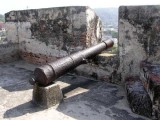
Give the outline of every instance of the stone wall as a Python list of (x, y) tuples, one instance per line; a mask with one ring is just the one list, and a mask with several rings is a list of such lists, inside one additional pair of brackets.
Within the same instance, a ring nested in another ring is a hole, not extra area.
[(101, 39), (101, 22), (98, 17), (93, 10), (88, 7), (81, 7), (75, 6), (77, 7), (60, 7), (56, 8), (36, 9), (32, 10), (14, 11), (9, 12), (5, 14), (6, 23), (7, 31), (7, 39), (12, 42), (24, 43), (19, 45), (20, 54), (22, 58), (28, 61), (35, 63), (43, 64), (47, 62), (53, 61), (57, 59), (78, 51), (90, 46), (98, 43)]
[(136, 76), (134, 75), (139, 75), (140, 71), (140, 62), (144, 60), (155, 64), (156, 63), (160, 63), (160, 6), (121, 6), (119, 9), (119, 49), (120, 65), (119, 69), (121, 73), (123, 81), (125, 79), (124, 78), (131, 75)]
[(0, 45), (0, 63), (2, 63), (14, 61), (19, 59), (19, 47), (18, 34), (17, 27), (17, 23), (13, 23), (7, 24), (6, 22), (5, 27), (6, 27), (6, 31), (7, 41), (9, 42), (1, 44)]
[(0, 63), (4, 63), (14, 61), (19, 59), (19, 57), (18, 44), (16, 43), (9, 43), (7, 44), (0, 44)]

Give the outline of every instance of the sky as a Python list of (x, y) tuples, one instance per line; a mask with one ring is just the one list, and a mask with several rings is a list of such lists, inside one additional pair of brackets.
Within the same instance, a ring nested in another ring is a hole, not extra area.
[(69, 6), (88, 6), (92, 8), (102, 8), (113, 7), (117, 7), (121, 5), (160, 5), (160, 0), (0, 0), (3, 2), (0, 2), (0, 14), (3, 14), (12, 10), (19, 10), (30, 9), (45, 8), (52, 7)]

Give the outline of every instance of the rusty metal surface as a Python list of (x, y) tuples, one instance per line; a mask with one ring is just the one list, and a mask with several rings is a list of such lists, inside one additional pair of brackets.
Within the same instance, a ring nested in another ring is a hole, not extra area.
[(31, 79), (30, 83), (34, 84), (36, 82), (44, 86), (49, 84), (57, 78), (64, 74), (73, 69), (79, 65), (84, 63), (86, 60), (87, 59), (91, 58), (96, 55), (103, 51), (104, 50), (113, 46), (113, 41), (109, 40), (108, 41), (104, 41), (100, 43), (99, 44), (89, 48), (85, 50), (80, 51), (71, 55), (60, 59), (54, 62), (48, 64), (41, 67), (36, 68), (34, 72), (35, 79)]

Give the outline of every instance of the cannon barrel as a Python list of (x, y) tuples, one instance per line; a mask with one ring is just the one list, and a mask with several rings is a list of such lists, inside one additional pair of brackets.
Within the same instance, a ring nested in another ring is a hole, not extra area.
[(106, 40), (108, 41), (104, 41), (96, 45), (86, 49), (73, 54), (63, 58), (57, 60), (57, 61), (49, 63), (46, 65), (39, 67), (34, 70), (34, 79), (33, 77), (30, 81), (31, 84), (37, 83), (45, 86), (51, 83), (57, 78), (64, 74), (70, 70), (74, 69), (74, 68), (83, 63), (87, 60), (86, 59), (92, 58), (94, 56), (100, 53), (104, 50), (113, 46), (113, 44), (114, 44), (112, 40)]

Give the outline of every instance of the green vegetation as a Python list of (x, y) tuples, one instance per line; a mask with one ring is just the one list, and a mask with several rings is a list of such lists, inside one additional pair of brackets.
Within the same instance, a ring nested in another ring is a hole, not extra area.
[(5, 20), (4, 15), (0, 14), (0, 22), (5, 22)]
[(106, 53), (113, 54), (118, 54), (118, 49), (117, 44), (114, 44), (113, 47), (110, 48), (106, 50)]
[(118, 32), (112, 30), (108, 30), (103, 32), (105, 35), (109, 35), (113, 37), (111, 38), (118, 38)]
[(117, 54), (118, 49), (117, 45), (114, 45), (111, 49), (111, 53), (113, 54)]
[(111, 31), (111, 34), (113, 38), (118, 38), (118, 32), (114, 31)]

